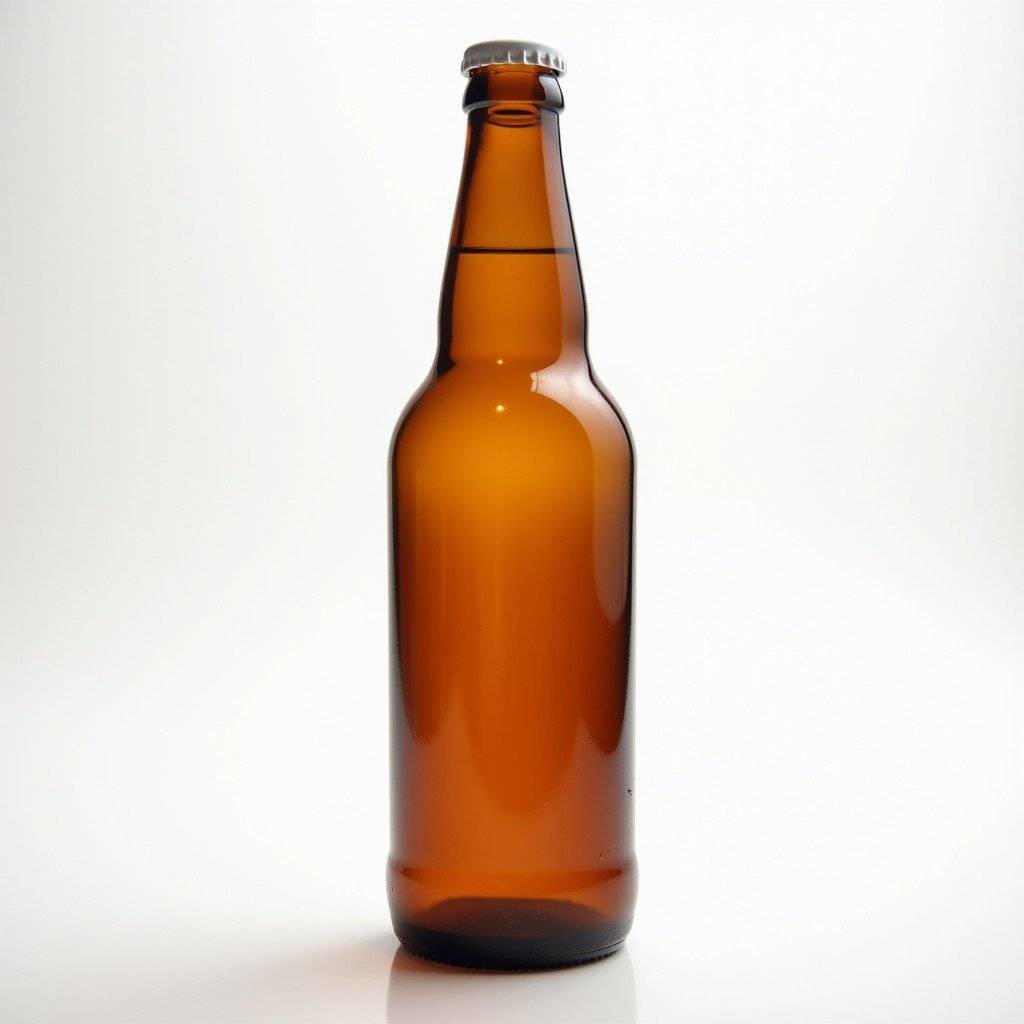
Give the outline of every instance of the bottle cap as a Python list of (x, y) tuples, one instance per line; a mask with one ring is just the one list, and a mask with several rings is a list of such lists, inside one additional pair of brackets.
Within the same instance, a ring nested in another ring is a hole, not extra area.
[(461, 66), (462, 74), (468, 77), (474, 69), (485, 66), (499, 64), (517, 64), (543, 67), (560, 76), (566, 74), (566, 61), (562, 54), (554, 48), (538, 43), (519, 40), (489, 40), (473, 44), (466, 49)]

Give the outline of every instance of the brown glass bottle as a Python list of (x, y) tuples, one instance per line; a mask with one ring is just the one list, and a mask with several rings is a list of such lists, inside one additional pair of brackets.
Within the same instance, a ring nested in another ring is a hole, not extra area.
[(398, 421), (390, 451), (392, 837), (387, 886), (395, 932), (408, 949), (431, 959), (469, 966), (521, 968), (569, 965), (605, 956), (620, 946), (631, 925), (637, 882), (634, 850), (631, 649), (634, 459), (628, 427), (590, 369), (586, 347), (586, 312), (558, 140), (562, 96), (551, 52), (509, 43), (506, 61), (472, 68), (464, 102), (468, 117), (467, 149), (441, 298), (437, 363)]

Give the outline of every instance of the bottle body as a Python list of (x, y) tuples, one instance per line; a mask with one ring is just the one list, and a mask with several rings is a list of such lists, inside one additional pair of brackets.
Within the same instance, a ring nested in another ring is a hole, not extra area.
[[(430, 958), (472, 966), (539, 967), (585, 962), (618, 949), (631, 923), (636, 887), (632, 804), (633, 776), (631, 667), (634, 453), (626, 422), (596, 381), (586, 358), (582, 288), (566, 205), (565, 226), (521, 236), (489, 223), (481, 240), (458, 214), (442, 297), (441, 340), (436, 367), (398, 423), (390, 455), (392, 840), (387, 889), (396, 933), (409, 948)], [(538, 104), (533, 123), (509, 125), (506, 105), (490, 104), (471, 117), (467, 175), (486, 162), (482, 147), (508, 172), (517, 157), (557, 141), (557, 115)], [(551, 154), (525, 163), (552, 172)], [(465, 175), (459, 211), (473, 206)], [(487, 91), (529, 85), (493, 79)]]

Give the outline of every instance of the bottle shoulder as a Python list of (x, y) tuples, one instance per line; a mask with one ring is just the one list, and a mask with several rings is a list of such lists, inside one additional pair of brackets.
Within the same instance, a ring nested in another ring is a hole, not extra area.
[(392, 441), (392, 457), (415, 450), (422, 456), (457, 449), (477, 448), (491, 450), (496, 446), (508, 452), (543, 449), (566, 454), (589, 452), (633, 462), (633, 444), (627, 423), (619, 407), (585, 366), (559, 367), (530, 371), (512, 366), (469, 364), (454, 367), (442, 374), (428, 378), (406, 406), (396, 426)]

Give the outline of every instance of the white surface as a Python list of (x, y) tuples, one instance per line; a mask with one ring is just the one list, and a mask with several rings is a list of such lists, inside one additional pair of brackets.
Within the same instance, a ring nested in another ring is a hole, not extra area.
[[(1024, 189), (1024, 14), (1020, 7), (567, 5), (7, 4), (0, 7), (0, 684), (0, 1020), (16, 1022), (385, 1021), (1019, 1021), (1024, 1015), (1024, 620)], [(382, 889), (386, 831), (385, 447), (394, 419), (432, 360), (437, 295), (463, 145), (461, 50), (476, 39), (519, 34), (563, 48), (569, 61), (564, 150), (589, 295), (593, 361), (631, 418), (640, 451), (638, 646), (640, 909), (627, 953), (585, 969), (541, 976), (441, 974), (395, 958)]]

